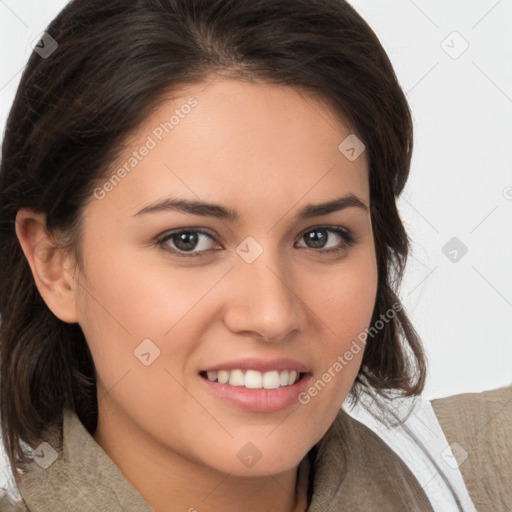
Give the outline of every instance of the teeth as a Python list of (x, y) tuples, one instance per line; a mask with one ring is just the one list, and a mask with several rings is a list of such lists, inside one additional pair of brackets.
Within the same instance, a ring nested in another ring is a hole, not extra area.
[(263, 388), (268, 389), (275, 389), (280, 387), (280, 376), (278, 371), (271, 371), (263, 374)]
[(227, 371), (223, 370), (217, 371), (208, 371), (207, 376), (210, 381), (217, 381), (223, 384), (228, 384), (234, 386), (244, 386), (250, 389), (273, 389), (294, 384), (300, 376), (295, 370), (271, 371), (262, 373), (256, 370), (246, 370), (245, 373), (240, 369)]
[(221, 383), (225, 384), (226, 383), (229, 381), (229, 372), (225, 371), (218, 371), (218, 382)]
[(253, 370), (247, 370), (245, 376), (245, 387), (252, 389), (261, 389), (263, 386), (263, 377), (261, 372)]
[(230, 372), (229, 379), (229, 384), (233, 386), (244, 386), (245, 382), (244, 379), (244, 375), (242, 371), (240, 370), (234, 370)]

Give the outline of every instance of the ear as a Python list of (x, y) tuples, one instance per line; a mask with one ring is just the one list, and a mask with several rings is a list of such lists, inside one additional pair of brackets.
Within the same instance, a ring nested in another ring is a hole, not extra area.
[(16, 234), (30, 267), (39, 292), (49, 309), (61, 320), (68, 323), (78, 323), (78, 318), (76, 304), (76, 294), (77, 286), (73, 276), (74, 263), (69, 252), (58, 248), (53, 236), (46, 230), (46, 214), (23, 208), (17, 212), (15, 226)]

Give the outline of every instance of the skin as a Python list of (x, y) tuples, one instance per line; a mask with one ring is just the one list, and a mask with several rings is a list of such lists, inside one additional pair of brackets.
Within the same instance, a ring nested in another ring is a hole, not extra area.
[[(102, 200), (91, 197), (83, 214), (82, 264), (79, 268), (71, 255), (54, 248), (52, 237), (44, 230), (45, 214), (20, 209), (17, 219), (17, 233), (43, 298), (55, 315), (65, 322), (78, 322), (85, 335), (98, 372), (99, 421), (94, 437), (143, 497), (158, 512), (195, 510), (202, 511), (290, 511), (306, 509), (304, 484), (295, 491), (298, 464), (310, 448), (326, 433), (353, 383), (361, 364), (362, 350), (306, 405), (296, 403), (282, 411), (260, 413), (245, 411), (210, 394), (198, 374), (201, 369), (242, 357), (292, 357), (311, 366), (313, 383), (349, 348), (352, 341), (369, 325), (377, 291), (377, 265), (369, 210), (352, 207), (299, 222), (294, 216), (304, 205), (323, 203), (351, 192), (370, 206), (366, 153), (350, 162), (337, 147), (352, 132), (323, 100), (297, 89), (254, 82), (248, 83), (218, 76), (199, 84), (189, 85), (163, 101), (130, 139), (123, 162), (146, 141), (151, 132), (192, 96), (199, 102)], [(134, 216), (142, 208), (168, 196), (218, 203), (238, 211), (240, 222), (170, 211)], [(216, 238), (201, 237), (199, 257), (175, 257), (176, 239), (159, 246), (156, 241), (173, 230), (187, 227), (206, 229)], [(321, 252), (346, 243), (331, 231), (324, 248), (308, 247), (304, 235), (319, 226), (346, 228), (358, 238), (338, 254)], [(264, 250), (254, 262), (248, 264), (235, 250), (250, 235)], [(133, 353), (144, 339), (151, 339), (161, 354), (147, 367)], [(249, 441), (263, 454), (253, 467), (243, 465), (236, 454)]]

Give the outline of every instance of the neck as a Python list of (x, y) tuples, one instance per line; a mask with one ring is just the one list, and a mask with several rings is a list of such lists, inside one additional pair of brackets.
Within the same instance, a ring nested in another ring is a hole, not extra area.
[(115, 415), (109, 415), (107, 422), (101, 420), (105, 417), (100, 414), (97, 428), (93, 436), (96, 441), (109, 456), (137, 491), (156, 512), (212, 512), (220, 510), (224, 512), (261, 512), (271, 510), (282, 512), (303, 512), (307, 507), (307, 471), (301, 471), (299, 476), (298, 465), (280, 474), (255, 477), (240, 477), (221, 472), (162, 447), (146, 434), (135, 427), (129, 427)]

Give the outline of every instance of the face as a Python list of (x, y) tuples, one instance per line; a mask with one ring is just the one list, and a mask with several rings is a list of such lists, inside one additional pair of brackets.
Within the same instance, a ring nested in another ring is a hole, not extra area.
[[(76, 299), (79, 322), (92, 353), (98, 376), (99, 421), (97, 434), (109, 424), (114, 424), (146, 454), (187, 461), (235, 475), (261, 475), (279, 473), (295, 466), (331, 425), (359, 370), (363, 351), (352, 343), (369, 324), (376, 298), (377, 270), (369, 206), (368, 166), (365, 153), (349, 160), (337, 147), (352, 133), (323, 101), (288, 87), (218, 78), (184, 88), (161, 103), (130, 140), (129, 148), (95, 192), (83, 213), (83, 268), (77, 275)], [(321, 210), (313, 207), (345, 197), (353, 198)]]

